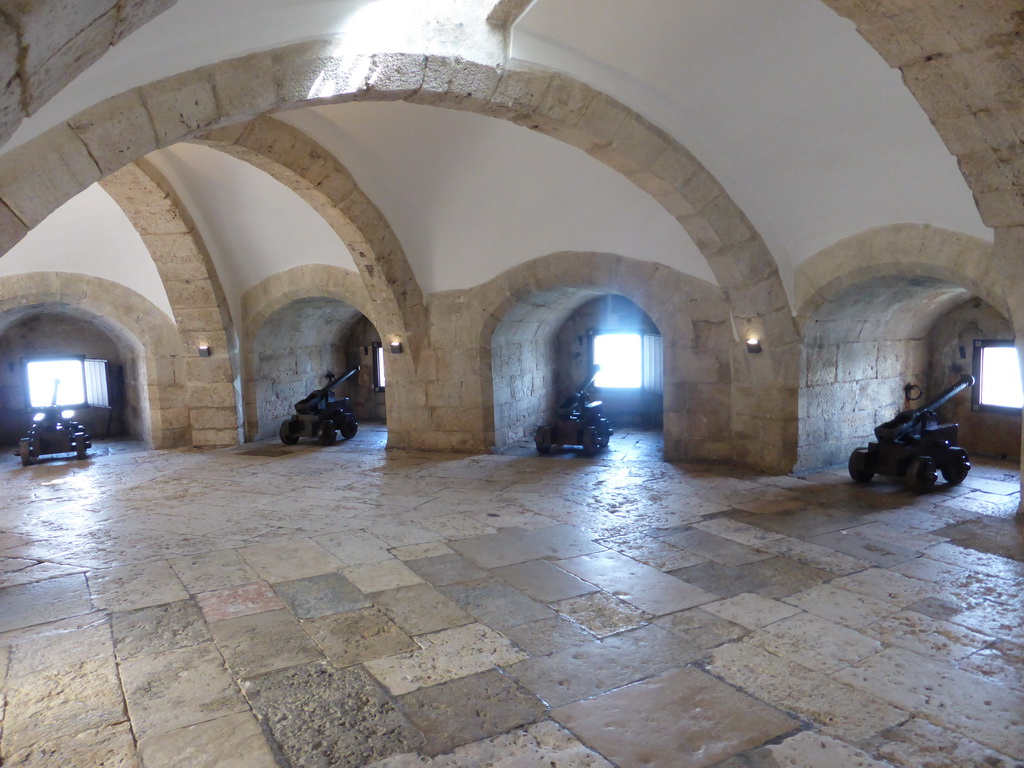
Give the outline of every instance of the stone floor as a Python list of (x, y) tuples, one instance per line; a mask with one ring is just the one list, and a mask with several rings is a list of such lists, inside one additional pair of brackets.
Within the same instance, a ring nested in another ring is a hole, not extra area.
[(1019, 766), (1024, 750), (1024, 564), (1016, 467), (979, 463), (964, 484), (917, 498), (891, 482), (855, 487), (841, 470), (798, 479), (663, 463), (653, 434), (617, 434), (608, 453), (588, 460), (568, 450), (539, 458), (526, 447), (500, 455), (456, 456), (383, 452), (384, 431), (365, 427), (355, 439), (329, 448), (262, 443), (218, 452), (99, 450), (89, 462), (55, 460), (24, 469), (13, 456), (0, 464), (5, 491), (0, 518), (0, 760), (3, 766), (117, 767), (268, 766), (694, 768)]

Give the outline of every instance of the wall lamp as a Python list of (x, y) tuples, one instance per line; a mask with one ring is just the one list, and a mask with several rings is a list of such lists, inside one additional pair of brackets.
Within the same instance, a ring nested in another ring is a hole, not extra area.
[(198, 345), (198, 355), (201, 357), (211, 357), (211, 349), (209, 345)]
[(759, 338), (753, 337), (746, 340), (746, 348), (749, 353), (760, 353), (762, 349)]
[(390, 344), (390, 351), (393, 353), (402, 353), (403, 349), (401, 341), (391, 341)]

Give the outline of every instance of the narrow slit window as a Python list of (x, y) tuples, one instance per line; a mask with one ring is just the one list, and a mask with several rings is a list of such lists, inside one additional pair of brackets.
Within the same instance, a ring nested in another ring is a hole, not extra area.
[(374, 342), (373, 347), (373, 361), (374, 387), (377, 391), (381, 392), (385, 390), (386, 379), (385, 368), (385, 351), (383, 345), (379, 342)]

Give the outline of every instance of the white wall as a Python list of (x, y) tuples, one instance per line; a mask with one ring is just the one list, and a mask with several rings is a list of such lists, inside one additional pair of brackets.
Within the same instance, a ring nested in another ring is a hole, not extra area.
[(0, 276), (40, 271), (62, 271), (92, 275), (122, 284), (148, 299), (173, 319), (173, 313), (157, 269), (142, 239), (122, 210), (102, 188), (94, 184), (57, 209), (0, 259)]

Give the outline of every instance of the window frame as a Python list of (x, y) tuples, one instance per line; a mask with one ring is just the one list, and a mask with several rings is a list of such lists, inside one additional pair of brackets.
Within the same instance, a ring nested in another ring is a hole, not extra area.
[(1015, 340), (999, 339), (975, 339), (973, 346), (972, 370), (975, 378), (975, 384), (972, 388), (972, 411), (987, 413), (998, 413), (1010, 415), (1021, 415), (1022, 407), (1016, 407), (986, 404), (981, 402), (982, 380), (982, 359), (983, 349), (994, 348), (1016, 347)]
[(373, 374), (373, 390), (378, 393), (385, 392), (386, 382), (386, 372), (384, 364), (384, 348), (382, 342), (372, 342), (371, 348), (372, 352)]
[[(42, 408), (50, 407), (49, 403), (39, 406), (32, 405), (31, 396), (31, 383), (29, 375), (29, 364), (39, 362), (76, 361), (80, 363), (81, 381), (83, 396), (83, 401), (76, 403), (60, 403), (59, 407), (71, 409), (94, 408), (110, 408), (109, 397), (109, 361), (96, 358), (91, 358), (86, 355), (42, 355), (21, 358), (25, 405), (26, 411), (38, 411)], [(101, 393), (92, 392), (89, 384), (91, 375), (87, 372), (88, 363), (102, 363), (102, 377), (97, 377), (97, 381), (101, 383)], [(98, 403), (93, 400), (105, 399), (107, 403)]]

